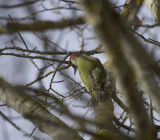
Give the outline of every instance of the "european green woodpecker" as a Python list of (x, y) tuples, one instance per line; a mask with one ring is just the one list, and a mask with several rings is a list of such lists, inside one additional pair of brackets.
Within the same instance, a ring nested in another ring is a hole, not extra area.
[(106, 77), (106, 72), (102, 64), (98, 58), (93, 57), (84, 55), (76, 54), (72, 54), (70, 57), (70, 61), (73, 65), (73, 67), (76, 74), (76, 70), (78, 69), (79, 75), (83, 84), (84, 84), (87, 89), (91, 92), (92, 96), (92, 101), (93, 103), (101, 101), (101, 102), (105, 102), (107, 98), (107, 94), (105, 93)]

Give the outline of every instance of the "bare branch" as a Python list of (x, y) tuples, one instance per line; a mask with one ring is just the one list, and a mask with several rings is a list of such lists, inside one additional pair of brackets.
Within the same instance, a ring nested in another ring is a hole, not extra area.
[(41, 56), (30, 56), (23, 54), (7, 53), (0, 53), (0, 55), (6, 55), (7, 57), (7, 55), (19, 57), (24, 58), (36, 59), (40, 59), (49, 61), (53, 62), (57, 62), (61, 63), (61, 62), (65, 64), (70, 64), (70, 62), (68, 61), (64, 61), (62, 60), (49, 58)]
[(33, 50), (28, 49), (24, 49), (20, 47), (12, 46), (14, 47), (7, 47), (0, 49), (0, 53), (1, 52), (9, 50), (14, 50), (23, 52), (27, 52), (31, 54), (31, 53), (35, 54), (44, 55), (70, 55), (75, 53), (78, 54), (85, 54), (90, 55), (102, 53), (104, 52), (99, 49), (97, 49), (86, 51), (81, 50), (79, 51), (63, 51), (65, 52), (61, 51), (55, 51), (57, 52), (48, 51), (41, 51), (33, 49)]
[(74, 139), (81, 140), (83, 139), (78, 135), (76, 131), (75, 131), (69, 127), (59, 119), (52, 114), (46, 109), (39, 104), (39, 103), (35, 101), (30, 97), (25, 94), (22, 90), (22, 89), (14, 87), (11, 85), (7, 83), (2, 79), (0, 79), (0, 100), (4, 102), (6, 104), (14, 109), (18, 112), (24, 117), (31, 121), (34, 124), (42, 131), (46, 133), (56, 140), (66, 140), (66, 136), (71, 140), (76, 140)]
[(31, 23), (26, 24), (20, 23), (13, 22), (15, 23), (9, 23), (5, 26), (4, 27), (0, 27), (0, 34), (7, 33), (13, 33), (19, 31), (37, 31), (39, 32), (50, 29), (61, 29), (72, 26), (76, 25), (85, 24), (85, 23), (82, 17), (79, 17), (74, 19), (70, 19), (62, 20), (57, 22), (47, 21), (38, 21)]

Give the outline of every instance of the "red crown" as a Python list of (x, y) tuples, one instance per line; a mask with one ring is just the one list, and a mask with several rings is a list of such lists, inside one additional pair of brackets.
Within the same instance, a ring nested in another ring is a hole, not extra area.
[(70, 60), (74, 57), (80, 56), (80, 54), (72, 54), (70, 57), (69, 61), (72, 61)]

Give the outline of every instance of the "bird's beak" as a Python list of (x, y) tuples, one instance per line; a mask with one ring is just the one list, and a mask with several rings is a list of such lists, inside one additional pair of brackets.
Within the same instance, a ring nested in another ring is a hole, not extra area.
[(72, 68), (74, 68), (74, 75), (75, 75), (77, 71), (77, 67), (76, 66)]
[(72, 68), (73, 66), (74, 72), (74, 76), (76, 73), (78, 68), (77, 67), (77, 66), (72, 63), (71, 64)]

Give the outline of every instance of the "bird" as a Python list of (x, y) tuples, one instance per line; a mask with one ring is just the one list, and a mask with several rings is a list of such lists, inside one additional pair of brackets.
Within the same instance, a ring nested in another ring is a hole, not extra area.
[(108, 90), (107, 83), (107, 73), (103, 65), (99, 59), (91, 56), (78, 54), (72, 54), (69, 59), (74, 69), (74, 75), (78, 69), (78, 71), (81, 79), (81, 80), (85, 87), (89, 90), (91, 94), (91, 98), (92, 104), (94, 108), (95, 114), (95, 121), (98, 125), (96, 128), (97, 133), (101, 135), (109, 134), (108, 133), (108, 131), (113, 130), (114, 132), (114, 127), (112, 122), (113, 118), (113, 114), (114, 108), (111, 96), (110, 90)]
[(80, 77), (82, 82), (87, 89), (91, 92), (92, 102), (95, 106), (98, 102), (105, 102), (107, 100), (107, 96), (108, 96), (106, 92), (106, 72), (103, 66), (103, 65), (99, 59), (91, 56), (78, 54), (72, 54), (69, 59), (74, 69), (74, 75), (78, 69), (79, 75)]

